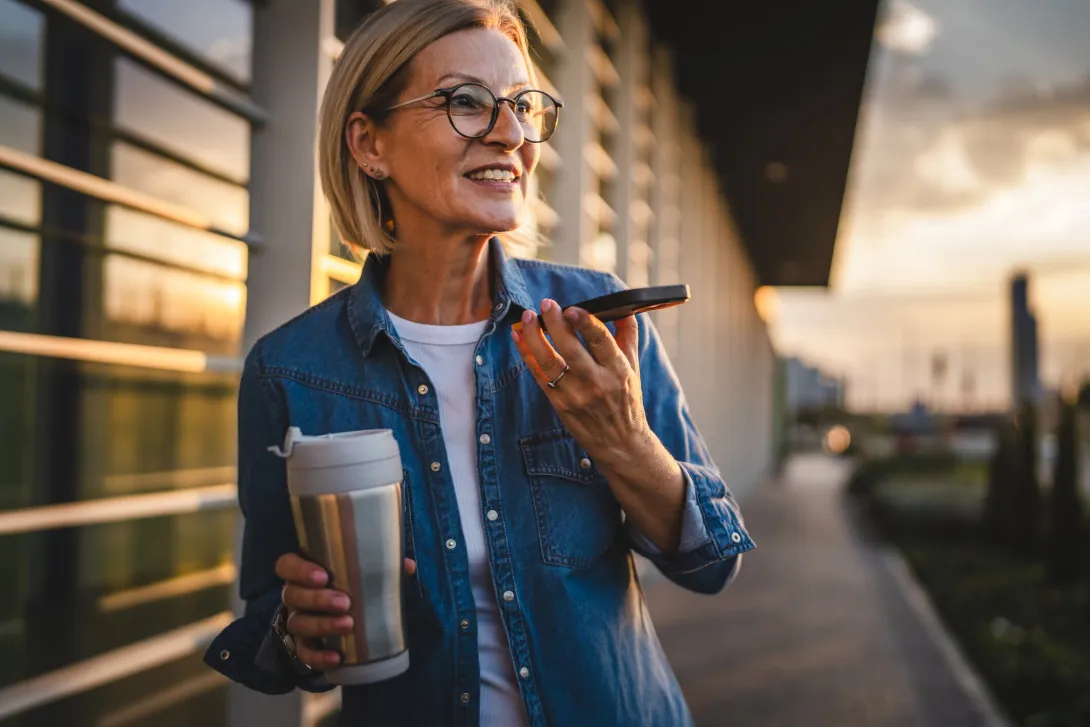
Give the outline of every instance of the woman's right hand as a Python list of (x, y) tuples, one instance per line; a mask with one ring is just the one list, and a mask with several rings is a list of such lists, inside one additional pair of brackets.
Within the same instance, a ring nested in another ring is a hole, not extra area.
[[(342, 661), (338, 652), (321, 648), (321, 638), (349, 633), (353, 628), (353, 619), (348, 613), (352, 602), (346, 593), (327, 587), (329, 576), (324, 568), (292, 552), (279, 557), (274, 571), (285, 583), (282, 598), (287, 610), (285, 624), (288, 631), (293, 637), (298, 658), (305, 664), (320, 671), (336, 667)], [(405, 572), (410, 575), (416, 571), (416, 565), (412, 559), (405, 559)]]

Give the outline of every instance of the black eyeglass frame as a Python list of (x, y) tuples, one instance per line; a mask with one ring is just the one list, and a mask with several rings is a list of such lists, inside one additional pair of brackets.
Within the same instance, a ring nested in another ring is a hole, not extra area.
[[(415, 103), (434, 98), (443, 98), (445, 102), (446, 115), (451, 126), (459, 135), (469, 139), (479, 139), (488, 135), (493, 129), (499, 115), (500, 102), (509, 102), (513, 111), (519, 99), (529, 93), (540, 93), (552, 101), (556, 108), (556, 121), (548, 135), (539, 140), (524, 139), (530, 143), (542, 143), (551, 138), (559, 123), (560, 111), (563, 107), (563, 102), (544, 91), (532, 88), (521, 91), (513, 97), (499, 97), (486, 86), (475, 82), (464, 82), (452, 87), (437, 89), (426, 95), (411, 99), (383, 109), (387, 112), (399, 109)], [(478, 135), (472, 136), (464, 133), (457, 128), (451, 114), (451, 104), (455, 94), (458, 90), (467, 86), (473, 86), (484, 89), (494, 99), (490, 121), (484, 131)]]

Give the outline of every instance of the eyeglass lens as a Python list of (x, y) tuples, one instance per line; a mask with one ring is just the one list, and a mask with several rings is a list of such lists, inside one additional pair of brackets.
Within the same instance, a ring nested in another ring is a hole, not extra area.
[[(488, 88), (475, 84), (465, 84), (454, 89), (449, 100), (449, 118), (457, 133), (470, 138), (481, 138), (490, 131), (496, 116), (496, 98)], [(519, 94), (513, 105), (515, 115), (523, 129), (523, 135), (528, 142), (539, 142), (548, 139), (555, 129), (558, 115), (556, 105), (552, 98), (543, 92), (531, 90)]]

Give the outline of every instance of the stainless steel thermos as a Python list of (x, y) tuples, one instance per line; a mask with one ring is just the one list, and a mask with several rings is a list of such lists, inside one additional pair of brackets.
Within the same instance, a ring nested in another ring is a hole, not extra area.
[(391, 430), (367, 430), (307, 437), (295, 426), (288, 430), (283, 448), (269, 448), (286, 459), (288, 487), (295, 523), (303, 555), (330, 572), (330, 586), (350, 596), (354, 630), (346, 635), (325, 639), (325, 647), (341, 653), (342, 665), (325, 673), (330, 683), (346, 685), (371, 683), (391, 678), (408, 670), (409, 661), (402, 605), (403, 552), (402, 533), (402, 465), (398, 446)]

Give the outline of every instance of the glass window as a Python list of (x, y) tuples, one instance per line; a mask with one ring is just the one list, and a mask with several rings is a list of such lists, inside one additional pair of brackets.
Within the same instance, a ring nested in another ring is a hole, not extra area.
[(171, 202), (186, 206), (209, 216), (214, 224), (228, 232), (244, 234), (249, 228), (249, 194), (246, 189), (214, 178), (123, 142), (115, 142), (112, 151), (112, 178), (119, 183)]
[[(6, 597), (0, 601), (0, 651), (0, 687), (217, 615), (231, 607), (232, 589), (230, 581), (237, 517), (234, 507), (210, 511), (0, 537), (0, 584)], [(83, 719), (52, 724), (88, 724)], [(65, 578), (43, 576), (62, 572)], [(179, 577), (190, 576), (179, 584)]]
[(37, 299), (38, 283), (38, 275), (39, 235), (9, 228), (0, 227), (0, 330), (25, 330), (28, 325)]
[[(127, 208), (111, 205), (106, 209), (105, 238), (110, 248), (130, 252), (198, 270), (242, 280), (247, 276), (248, 247), (243, 243)], [(3, 189), (3, 177), (0, 175), (0, 189)]]
[(113, 340), (193, 348), (222, 355), (237, 355), (245, 311), (246, 285), (183, 270), (171, 269), (149, 262), (117, 255), (107, 255), (103, 267), (104, 309), (105, 317), (112, 329), (109, 336)]
[(251, 76), (251, 45), (253, 18), (253, 6), (240, 0), (188, 0), (184, 4), (173, 0), (120, 0), (118, 4), (120, 8), (182, 44), (217, 66), (222, 68), (239, 81), (248, 82)]
[(8, 146), (27, 153), (39, 154), (41, 146), (41, 115), (38, 109), (10, 98), (0, 95), (0, 145)]
[(248, 122), (123, 57), (119, 57), (115, 64), (114, 120), (118, 126), (171, 150), (239, 180), (247, 180), (249, 172), (249, 127)]
[(0, 74), (36, 90), (41, 89), (41, 60), (43, 19), (41, 14), (14, 0), (0, 0)]
[[(41, 218), (41, 185), (37, 180), (0, 169), (0, 216), (29, 225), (37, 226)], [(4, 283), (0, 282), (0, 288)]]

